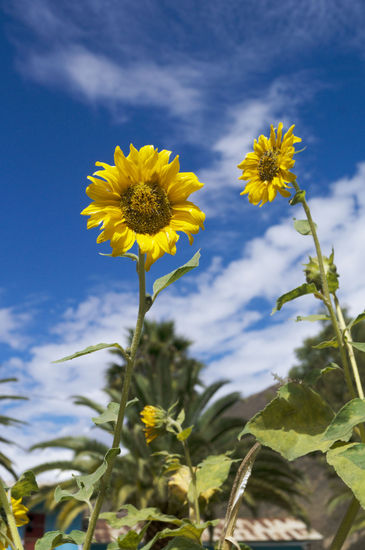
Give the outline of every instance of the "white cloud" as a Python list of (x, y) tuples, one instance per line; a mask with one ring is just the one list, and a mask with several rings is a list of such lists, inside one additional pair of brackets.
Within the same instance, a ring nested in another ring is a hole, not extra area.
[(21, 330), (27, 324), (31, 317), (29, 313), (19, 312), (14, 308), (9, 307), (7, 308), (0, 308), (0, 342), (8, 345), (13, 348), (25, 347), (26, 341), (23, 334), (21, 334)]
[(125, 105), (157, 107), (175, 116), (182, 117), (195, 112), (201, 104), (200, 94), (194, 85), (197, 75), (196, 71), (192, 68), (185, 67), (174, 67), (170, 65), (159, 65), (153, 61), (130, 62), (120, 61), (116, 62), (104, 55), (95, 53), (84, 47), (74, 45), (49, 52), (33, 52), (29, 55), (27, 65), (22, 67), (23, 71), (31, 78), (44, 84), (56, 84), (73, 92), (92, 103), (100, 103), (106, 106), (121, 104)]
[[(302, 264), (309, 254), (314, 255), (311, 237), (300, 236), (293, 228), (291, 212), (287, 217), (247, 244), (236, 259), (225, 265), (216, 257), (206, 273), (193, 273), (184, 278), (184, 288), (189, 290), (182, 294), (179, 286), (171, 287), (158, 298), (148, 318), (175, 319), (177, 331), (194, 341), (192, 352), (208, 364), (204, 375), (207, 382), (228, 377), (233, 381), (228, 388), (242, 391), (244, 395), (260, 390), (272, 383), (272, 372), (284, 377), (294, 362), (294, 348), (300, 345), (304, 337), (315, 333), (319, 326), (311, 323), (296, 323), (292, 320), (299, 314), (306, 314), (317, 311), (318, 302), (310, 297), (304, 297), (284, 306), (273, 318), (269, 315), (277, 296), (303, 282)], [(91, 296), (73, 308), (66, 310), (63, 317), (49, 336), (49, 343), (32, 347), (29, 351), (30, 360), (23, 360), (23, 369), (34, 380), (30, 386), (27, 380), (31, 400), (12, 407), (13, 415), (32, 420), (32, 426), (37, 425), (37, 433), (28, 432), (26, 442), (39, 441), (41, 435), (52, 437), (75, 432), (72, 425), (74, 417), (81, 432), (90, 434), (90, 411), (70, 404), (69, 395), (80, 393), (102, 401), (103, 371), (110, 359), (107, 352), (100, 352), (66, 363), (51, 366), (50, 361), (101, 341), (111, 342), (125, 340), (126, 328), (134, 325), (137, 307), (136, 298), (127, 293), (107, 292), (99, 296)], [(365, 260), (362, 249), (365, 238), (365, 202), (363, 194), (365, 163), (361, 163), (353, 177), (345, 177), (333, 184), (328, 196), (310, 200), (314, 218), (317, 222), (324, 253), (329, 254), (333, 243), (335, 247), (335, 260), (341, 275), (340, 299), (354, 316), (365, 308), (365, 286), (361, 275), (365, 269)], [(30, 464), (34, 459), (24, 454), (22, 464)], [(292, 212), (298, 218), (303, 217), (298, 205)], [(11, 363), (19, 370), (19, 358)], [(258, 308), (252, 300), (263, 299)], [(62, 424), (53, 419), (60, 417)]]

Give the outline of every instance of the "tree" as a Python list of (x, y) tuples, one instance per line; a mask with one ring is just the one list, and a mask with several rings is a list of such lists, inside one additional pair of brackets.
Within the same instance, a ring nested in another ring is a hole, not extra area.
[[(17, 476), (13, 468), (12, 461), (7, 457), (5, 453), (0, 452), (0, 466), (6, 470), (9, 473), (16, 479)], [(4, 415), (0, 415), (0, 426), (8, 427), (15, 426), (19, 426), (25, 424), (25, 422), (19, 420), (9, 416)], [(0, 400), (3, 401), (8, 400), (12, 401), (17, 400), (25, 400), (28, 398), (18, 395), (0, 394)], [(1, 435), (0, 438), (0, 443), (8, 445), (14, 444), (14, 442), (8, 439)], [(12, 382), (16, 382), (18, 378), (5, 378), (0, 380), (0, 384)]]
[[(209, 454), (220, 454), (232, 449), (234, 458), (242, 459), (248, 449), (248, 441), (238, 442), (237, 437), (244, 423), (243, 419), (229, 416), (229, 409), (241, 399), (239, 393), (235, 392), (216, 399), (217, 394), (228, 381), (222, 380), (206, 386), (201, 382), (200, 375), (203, 365), (188, 355), (190, 341), (175, 335), (173, 322), (156, 323), (146, 322), (138, 355), (131, 394), (138, 396), (138, 402), (127, 407), (125, 424), (120, 442), (127, 452), (117, 458), (108, 500), (111, 509), (117, 509), (125, 501), (138, 507), (157, 506), (162, 512), (183, 515), (187, 513), (182, 503), (172, 498), (168, 491), (168, 479), (164, 474), (162, 462), (158, 452), (167, 451), (171, 454), (181, 454), (181, 449), (175, 437), (168, 435), (157, 439), (147, 447), (140, 420), (140, 413), (145, 405), (156, 405), (167, 409), (175, 404), (176, 411), (185, 408), (185, 426), (195, 425), (189, 441), (193, 464), (197, 464)], [(246, 502), (254, 512), (261, 496), (294, 513), (298, 510), (291, 497), (299, 492), (297, 473), (278, 455), (266, 448), (256, 462), (257, 475), (253, 476)], [(40, 465), (34, 469), (36, 473), (57, 469), (90, 473), (101, 463), (108, 447), (97, 441), (86, 438), (70, 437), (39, 443), (32, 448), (60, 447), (72, 450), (75, 456), (69, 461), (59, 461)], [(113, 352), (114, 362), (106, 372), (107, 386), (104, 390), (112, 400), (119, 402), (125, 364), (121, 355)], [(62, 524), (68, 523), (80, 509), (70, 501), (63, 506), (60, 517)], [(83, 396), (76, 396), (75, 403), (88, 407), (98, 414), (105, 412), (105, 407)], [(111, 422), (97, 425), (104, 430), (112, 433)], [(207, 518), (214, 513), (208, 506), (205, 511)], [(49, 491), (42, 496), (50, 503)], [(228, 483), (225, 499), (230, 488)]]
[[(342, 367), (338, 349), (333, 347), (326, 347), (321, 349), (313, 348), (321, 342), (327, 341), (334, 337), (332, 326), (329, 322), (323, 322), (322, 327), (317, 336), (305, 339), (302, 346), (296, 349), (295, 352), (299, 364), (293, 367), (289, 373), (290, 378), (302, 380), (316, 369), (321, 370), (332, 362)], [(318, 379), (316, 385), (316, 389), (335, 411), (338, 411), (350, 398), (341, 370), (335, 369)], [(365, 323), (362, 322), (352, 327), (352, 337), (355, 342), (361, 342), (365, 341)], [(361, 379), (365, 381), (365, 354), (354, 350), (358, 365)], [(349, 322), (348, 317), (345, 322)]]

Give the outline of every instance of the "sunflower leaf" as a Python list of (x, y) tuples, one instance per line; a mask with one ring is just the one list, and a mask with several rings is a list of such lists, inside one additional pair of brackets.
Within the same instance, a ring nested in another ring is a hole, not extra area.
[(311, 235), (312, 233), (308, 220), (298, 220), (295, 218), (293, 218), (294, 222), (294, 227), (298, 233), (299, 233), (303, 235)]
[(348, 341), (348, 343), (356, 349), (360, 351), (365, 352), (365, 343), (363, 342), (358, 342)]
[(111, 448), (104, 457), (103, 463), (91, 474), (82, 475), (75, 477), (76, 483), (78, 487), (78, 490), (75, 494), (67, 490), (63, 490), (60, 486), (57, 487), (54, 494), (54, 499), (57, 503), (63, 500), (68, 500), (71, 498), (84, 502), (89, 502), (95, 488), (96, 483), (98, 482), (105, 472), (109, 462), (115, 458), (120, 452), (120, 448)]
[(55, 531), (50, 531), (45, 534), (42, 538), (38, 539), (35, 545), (35, 550), (51, 550), (54, 548), (67, 543), (75, 544), (79, 546), (83, 544), (86, 534), (86, 532), (78, 530), (74, 530), (67, 534), (59, 530)]
[[(92, 420), (96, 425), (101, 424), (113, 421), (117, 421), (119, 410), (120, 405), (115, 402), (110, 402), (108, 405), (106, 410), (97, 417), (93, 417)], [(139, 401), (137, 397), (127, 402), (126, 407), (127, 407)]]
[(365, 399), (355, 398), (343, 406), (333, 419), (326, 431), (323, 437), (323, 440), (339, 440), (348, 441), (351, 437), (353, 428), (360, 423), (365, 421)]
[(81, 351), (76, 352), (73, 354), (54, 361), (51, 363), (58, 363), (63, 362), (89, 354), (99, 350), (114, 347), (124, 352), (123, 348), (117, 343), (108, 344), (104, 343), (101, 343), (96, 345), (90, 346)]
[(341, 445), (332, 449), (327, 452), (327, 462), (334, 467), (335, 471), (352, 491), (355, 496), (359, 501), (362, 507), (365, 508), (365, 444), (355, 442), (357, 443), (352, 443)]
[(330, 319), (327, 315), (323, 314), (312, 314), (314, 315), (302, 316), (297, 316), (295, 320), (296, 322), (305, 321), (313, 322), (317, 321), (330, 320)]
[(193, 257), (186, 263), (182, 266), (178, 268), (166, 275), (156, 280), (153, 285), (153, 293), (152, 302), (154, 302), (159, 293), (170, 285), (176, 281), (181, 277), (199, 265), (200, 251), (197, 251)]
[(14, 485), (11, 490), (11, 494), (13, 498), (18, 499), (29, 495), (33, 492), (38, 491), (38, 486), (35, 477), (34, 473), (31, 471), (25, 471), (21, 476), (17, 482)]
[(338, 343), (336, 338), (332, 338), (332, 339), (320, 342), (320, 343), (311, 347), (314, 349), (322, 349), (330, 347), (336, 348), (338, 347)]
[(308, 385), (310, 386), (314, 386), (320, 378), (324, 375), (328, 374), (329, 372), (338, 371), (342, 374), (343, 374), (343, 369), (335, 363), (332, 362), (325, 367), (321, 369), (317, 368), (311, 369), (309, 373), (303, 378), (303, 382)]
[(351, 320), (347, 327), (349, 330), (355, 325), (364, 320), (365, 320), (365, 312), (360, 313), (355, 319)]
[(280, 310), (284, 304), (297, 298), (304, 295), (314, 293), (318, 291), (314, 283), (305, 283), (300, 286), (284, 294), (277, 299), (276, 305), (273, 309), (271, 315)]
[(320, 395), (304, 384), (290, 382), (279, 389), (276, 397), (261, 411), (248, 422), (239, 437), (249, 433), (255, 436), (259, 442), (274, 449), (287, 459), (292, 460), (318, 450), (326, 452), (335, 441), (323, 441), (323, 435), (335, 415), (328, 404), (324, 402)]

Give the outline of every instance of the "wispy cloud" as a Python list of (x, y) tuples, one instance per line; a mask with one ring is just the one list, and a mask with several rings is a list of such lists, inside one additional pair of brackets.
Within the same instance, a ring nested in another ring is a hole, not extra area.
[(28, 63), (23, 69), (29, 77), (45, 84), (58, 84), (71, 90), (83, 98), (93, 103), (99, 103), (107, 105), (121, 103), (125, 105), (158, 107), (176, 116), (182, 116), (195, 111), (200, 104), (199, 99), (199, 94), (192, 84), (197, 75), (193, 69), (182, 68), (172, 70), (172, 67), (162, 67), (152, 62), (124, 64), (114, 62), (103, 55), (93, 53), (83, 47), (75, 46), (66, 49), (45, 53), (39, 53), (33, 52), (28, 59)]
[(0, 343), (6, 344), (12, 348), (22, 348), (26, 345), (27, 341), (24, 336), (24, 330), (32, 315), (28, 312), (23, 312), (11, 307), (6, 308), (0, 308)]

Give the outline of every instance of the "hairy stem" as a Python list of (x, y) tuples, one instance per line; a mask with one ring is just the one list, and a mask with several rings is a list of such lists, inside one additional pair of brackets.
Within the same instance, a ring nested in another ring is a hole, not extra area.
[(332, 542), (329, 550), (339, 550), (341, 549), (346, 538), (349, 533), (360, 507), (360, 505), (356, 498), (354, 497), (351, 502), (343, 519)]
[(338, 319), (340, 328), (344, 336), (346, 337), (345, 344), (349, 358), (352, 369), (357, 391), (360, 398), (364, 400), (364, 394), (363, 389), (353, 348), (351, 344), (352, 340), (351, 331), (347, 328), (339, 302), (337, 297), (335, 294), (334, 298), (336, 309)]
[(10, 504), (8, 499), (2, 479), (0, 477), (0, 502), (1, 506), (4, 510), (6, 517), (8, 526), (10, 531), (12, 543), (11, 546), (17, 550), (23, 550), (23, 545), (21, 541), (20, 536), (16, 524), (15, 518)]
[[(346, 328), (341, 311), (336, 307), (339, 318), (336, 316), (329, 291), (327, 279), (324, 267), (323, 258), (318, 238), (315, 224), (312, 218), (310, 210), (303, 193), (299, 200), (301, 202), (309, 223), (316, 250), (324, 297), (324, 302), (330, 315), (333, 327), (334, 328), (345, 376), (346, 383), (352, 399), (356, 397), (354, 386), (352, 380), (349, 366), (347, 353), (350, 346), (345, 347), (343, 334), (340, 330), (344, 328), (341, 324), (341, 317)], [(360, 505), (354, 497), (334, 537), (330, 550), (340, 550), (347, 536), (354, 521)], [(363, 424), (359, 425), (361, 440), (365, 444), (365, 429)], [(297, 192), (301, 191), (297, 183), (295, 181), (293, 185)], [(359, 396), (363, 395), (360, 381), (360, 386), (356, 388), (360, 391)], [(358, 372), (356, 364), (356, 372)], [(351, 357), (349, 353), (350, 361)]]
[[(123, 425), (125, 411), (129, 393), (134, 363), (136, 354), (142, 331), (144, 319), (146, 312), (145, 281), (145, 256), (139, 249), (139, 257), (137, 266), (139, 281), (139, 307), (136, 325), (127, 362), (126, 367), (119, 410), (114, 432), (112, 447), (117, 449), (120, 445), (120, 441)], [(99, 515), (105, 498), (115, 461), (115, 457), (108, 462), (107, 469), (101, 479), (99, 493), (97, 497), (93, 511), (90, 518), (84, 545), (84, 550), (89, 550), (90, 548), (97, 521)]]
[[(320, 273), (324, 298), (324, 303), (329, 313), (335, 333), (343, 366), (347, 386), (349, 390), (352, 399), (356, 397), (354, 386), (351, 377), (350, 370), (341, 332), (338, 321), (332, 303), (331, 297), (329, 291), (328, 284), (323, 261), (323, 257), (316, 229), (316, 226), (312, 218), (310, 210), (303, 194), (299, 200), (301, 202), (309, 223), (316, 251)], [(297, 192), (300, 192), (301, 190), (297, 183), (293, 181), (293, 186)]]
[(194, 491), (194, 503), (195, 519), (197, 523), (200, 523), (200, 511), (198, 497), (197, 487), (196, 470), (194, 470), (192, 463), (188, 446), (186, 442), (187, 441), (183, 441), (183, 444), (186, 461), (189, 469), (192, 480)]

